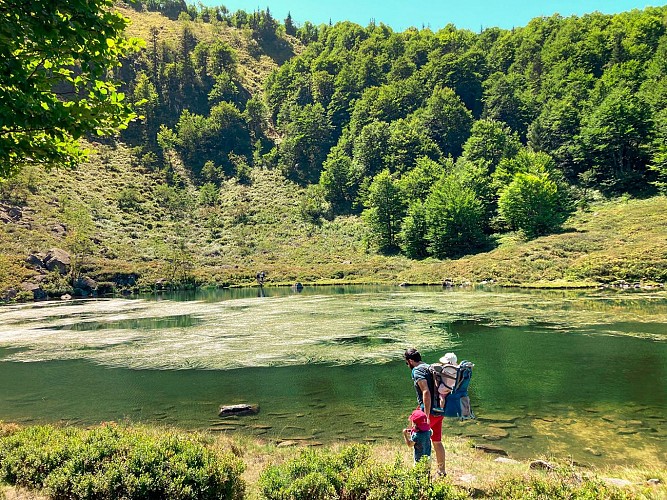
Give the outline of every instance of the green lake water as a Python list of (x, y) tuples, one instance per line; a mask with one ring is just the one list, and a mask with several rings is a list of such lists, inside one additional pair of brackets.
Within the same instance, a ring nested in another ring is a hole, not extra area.
[[(109, 420), (166, 424), (184, 428), (247, 433), (274, 440), (296, 439), (313, 444), (345, 440), (397, 440), (416, 401), (408, 370), (400, 357), (406, 347), (416, 346), (429, 362), (449, 351), (476, 364), (469, 394), (478, 419), (469, 422), (447, 421), (444, 433), (467, 436), (472, 442), (500, 447), (518, 459), (552, 455), (587, 463), (667, 463), (667, 292), (569, 291), (363, 287), (316, 287), (295, 293), (288, 289), (220, 290), (157, 297), (44, 303), (0, 307), (0, 420), (28, 423), (62, 422), (85, 426)], [(259, 403), (261, 412), (256, 416), (222, 420), (216, 416), (220, 404)]]

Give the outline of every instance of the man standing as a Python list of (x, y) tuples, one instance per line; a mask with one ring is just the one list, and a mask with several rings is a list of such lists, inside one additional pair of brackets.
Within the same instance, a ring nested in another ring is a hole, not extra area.
[(420, 353), (414, 348), (410, 348), (405, 351), (404, 356), (405, 361), (411, 370), (411, 374), (416, 392), (419, 407), (426, 414), (428, 422), (432, 432), (431, 439), (436, 456), (438, 467), (437, 476), (445, 476), (445, 451), (442, 441), (442, 427), (443, 417), (441, 416), (432, 414), (433, 407), (437, 407), (437, 399), (431, 395), (436, 395), (433, 378), (429, 372), (429, 365), (422, 361)]

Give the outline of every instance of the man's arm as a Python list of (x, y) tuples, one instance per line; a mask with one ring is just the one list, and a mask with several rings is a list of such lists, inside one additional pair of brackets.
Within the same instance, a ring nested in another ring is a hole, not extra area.
[(431, 405), (431, 395), (429, 390), (427, 381), (424, 379), (418, 379), (417, 383), (419, 387), (422, 392), (422, 396), (424, 407), (424, 412), (429, 420), (430, 419)]

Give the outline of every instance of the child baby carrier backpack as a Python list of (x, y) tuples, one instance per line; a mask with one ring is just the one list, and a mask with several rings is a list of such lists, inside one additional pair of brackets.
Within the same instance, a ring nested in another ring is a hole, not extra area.
[(472, 410), (468, 393), (468, 388), (472, 375), (472, 369), (474, 365), (472, 362), (464, 360), (458, 365), (435, 363), (430, 366), (429, 370), (433, 376), (436, 393), (432, 397), (439, 398), (438, 387), (445, 386), (447, 394), (444, 397), (442, 408), (438, 408), (437, 413), (448, 417), (452, 417), (462, 419), (473, 419), (475, 416)]

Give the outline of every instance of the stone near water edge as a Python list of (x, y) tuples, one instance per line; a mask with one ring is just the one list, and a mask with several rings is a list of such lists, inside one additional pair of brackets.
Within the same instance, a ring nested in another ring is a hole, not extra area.
[(494, 422), (487, 425), (490, 427), (500, 429), (504, 429), (517, 428), (517, 425), (513, 423), (504, 423)]
[(468, 484), (473, 482), (477, 479), (475, 475), (471, 474), (464, 474), (458, 478), (458, 481)]
[(297, 442), (311, 441), (315, 439), (315, 436), (313, 435), (309, 435), (311, 436), (294, 436), (290, 437), (290, 440), (299, 441)]
[(513, 423), (521, 417), (516, 416), (506, 415), (486, 415), (482, 417), (477, 417), (478, 422), (502, 423)]
[(61, 300), (66, 301), (72, 300), (72, 296), (69, 294), (64, 294), (60, 296), (60, 298)]
[(615, 478), (602, 477), (601, 480), (606, 484), (617, 487), (622, 488), (627, 487), (632, 485), (631, 481), (625, 479)]
[(650, 486), (657, 486), (661, 484), (661, 483), (660, 479), (656, 478), (651, 478), (646, 481), (646, 484)]
[(621, 430), (620, 428), (617, 432), (618, 435), (630, 435), (635, 434), (639, 431), (637, 429), (623, 428)]
[(505, 438), (506, 436), (495, 434), (484, 434), (483, 433), (482, 438), (487, 440), (490, 441), (497, 441)]
[(515, 464), (519, 464), (522, 462), (506, 457), (501, 457), (494, 458), (494, 462), (508, 464), (517, 465)]
[(23, 282), (20, 286), (21, 290), (28, 292), (32, 292), (34, 300), (43, 300), (49, 297), (48, 296), (47, 293), (42, 289), (40, 285), (33, 283), (27, 282)]
[(259, 405), (242, 404), (231, 405), (221, 406), (219, 412), (219, 416), (222, 417), (234, 416), (253, 415), (259, 413)]
[(301, 443), (302, 446), (313, 447), (319, 447), (324, 445), (324, 443), (317, 441), (307, 441)]
[(225, 420), (225, 421), (213, 423), (211, 425), (212, 427), (221, 428), (228, 428), (233, 429), (237, 428), (242, 425), (240, 422), (232, 421)]
[(73, 284), (74, 288), (79, 289), (89, 294), (97, 290), (98, 286), (96, 281), (91, 278), (87, 276), (75, 279)]
[(530, 462), (529, 467), (534, 470), (536, 469), (540, 469), (550, 471), (554, 470), (556, 467), (555, 465), (551, 463), (544, 460), (535, 460)]
[(498, 454), (503, 456), (507, 456), (509, 454), (504, 450), (495, 446), (487, 444), (473, 444), (473, 448), (487, 453)]
[(593, 448), (587, 447), (589, 448), (585, 448), (584, 451), (595, 456), (602, 456), (602, 453), (598, 450)]
[(290, 447), (295, 446), (299, 444), (297, 441), (291, 440), (286, 440), (278, 443), (277, 443), (276, 447), (279, 448)]
[(495, 428), (489, 429), (490, 432), (481, 435), (483, 438), (492, 440), (503, 439), (509, 437), (509, 432), (503, 429), (493, 429)]

